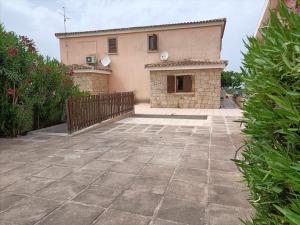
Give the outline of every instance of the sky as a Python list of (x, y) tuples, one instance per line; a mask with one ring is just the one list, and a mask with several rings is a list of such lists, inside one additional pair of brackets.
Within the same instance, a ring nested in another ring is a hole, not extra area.
[(227, 21), (222, 46), (221, 58), (229, 60), (229, 64), (225, 70), (240, 71), (242, 56), (241, 52), (245, 52), (243, 41), (249, 36), (254, 35), (258, 23), (264, 6), (265, 0), (0, 0), (0, 22), (3, 23), (7, 31), (13, 31), (20, 35), (26, 35), (34, 40), (41, 54), (60, 59), (58, 38), (57, 40), (53, 33), (64, 31), (63, 17), (59, 13), (64, 5), (66, 8), (66, 13), (71, 19), (67, 20), (66, 26), (68, 31), (79, 31), (136, 26), (194, 21), (227, 17)]

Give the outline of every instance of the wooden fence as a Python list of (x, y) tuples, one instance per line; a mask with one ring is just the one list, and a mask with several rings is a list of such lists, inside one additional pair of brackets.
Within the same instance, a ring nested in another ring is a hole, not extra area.
[(104, 94), (98, 95), (93, 95), (77, 97), (70, 97), (67, 101), (67, 116), (68, 132), (71, 133), (103, 121), (109, 119), (113, 118), (120, 115), (134, 110), (134, 96), (133, 92), (123, 92), (121, 93)]

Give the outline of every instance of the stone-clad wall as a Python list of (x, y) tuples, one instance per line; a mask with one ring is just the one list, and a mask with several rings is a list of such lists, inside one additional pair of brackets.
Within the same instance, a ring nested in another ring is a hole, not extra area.
[[(221, 77), (221, 70), (213, 69), (209, 70), (192, 70), (170, 71), (150, 71), (151, 87), (151, 95), (150, 99), (151, 107), (166, 108), (220, 108)], [(193, 75), (193, 92), (189, 93), (167, 93), (167, 75)]]
[(109, 75), (105, 74), (93, 73), (88, 72), (90, 73), (75, 73), (74, 77), (73, 78), (75, 84), (79, 85), (80, 90), (88, 91), (93, 95), (104, 93), (108, 93), (108, 81)]

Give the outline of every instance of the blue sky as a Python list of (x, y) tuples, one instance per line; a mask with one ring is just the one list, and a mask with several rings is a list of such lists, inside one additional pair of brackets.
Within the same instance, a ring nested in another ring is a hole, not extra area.
[(264, 0), (221, 0), (217, 1), (201, 0), (9, 0), (0, 0), (0, 20), (8, 30), (14, 31), (18, 34), (22, 35), (26, 35), (34, 39), (40, 52), (45, 55), (48, 55), (59, 59), (59, 48), (58, 41), (53, 34), (56, 32), (63, 32), (63, 19), (58, 12), (64, 6), (66, 6), (67, 14), (71, 19), (67, 21), (67, 31), (77, 31), (99, 29), (135, 26), (203, 20), (227, 17), (227, 22), (223, 40), (222, 59), (229, 59), (229, 64), (226, 70), (240, 70), (242, 56), (241, 51), (245, 51), (243, 44), (243, 39), (250, 35), (254, 34), (264, 6)]

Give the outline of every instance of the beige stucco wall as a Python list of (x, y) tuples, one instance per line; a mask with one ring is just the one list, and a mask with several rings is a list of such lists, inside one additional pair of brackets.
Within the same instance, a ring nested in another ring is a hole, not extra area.
[[(112, 70), (109, 80), (109, 91), (135, 91), (135, 96), (137, 101), (149, 101), (150, 95), (150, 77), (149, 72), (144, 68), (145, 64), (161, 62), (159, 56), (161, 51), (168, 51), (169, 55), (169, 60), (181, 60), (191, 58), (196, 58), (202, 60), (220, 60), (220, 51), (222, 31), (222, 26), (220, 22), (219, 24), (208, 25), (194, 28), (177, 29), (167, 30), (158, 30), (146, 32), (139, 32), (125, 33), (110, 35), (97, 35), (86, 37), (74, 37), (66, 39), (60, 39), (60, 50), (62, 62), (66, 64), (84, 64), (85, 56), (90, 55), (96, 55), (98, 60), (102, 58), (107, 51), (107, 41), (108, 37), (117, 37), (118, 41), (118, 54), (110, 55), (111, 61), (110, 69)], [(158, 35), (158, 41), (159, 51), (150, 53), (147, 49), (147, 35), (154, 33)], [(67, 54), (66, 44), (69, 46), (68, 57)]]
[(94, 73), (88, 72), (90, 73), (75, 73), (73, 77), (73, 80), (75, 84), (79, 86), (80, 90), (84, 91), (88, 91), (92, 94), (95, 95), (97, 94), (108, 93), (108, 81), (109, 75), (105, 74)]
[[(221, 75), (221, 70), (217, 69), (212, 69), (208, 70), (190, 70), (168, 71), (151, 71), (150, 78), (151, 76), (151, 96), (150, 101), (151, 107), (174, 108), (208, 108), (212, 109), (220, 107)], [(193, 75), (193, 87), (192, 85), (193, 92), (189, 93), (167, 93), (167, 75)]]

